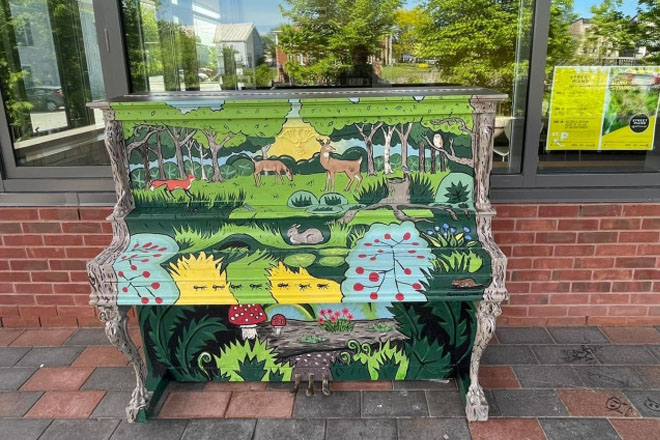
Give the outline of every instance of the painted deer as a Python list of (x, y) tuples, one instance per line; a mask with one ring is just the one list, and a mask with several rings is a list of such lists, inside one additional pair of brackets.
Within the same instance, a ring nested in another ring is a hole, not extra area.
[(195, 176), (192, 174), (188, 174), (187, 180), (178, 180), (174, 179), (166, 180), (156, 180), (152, 181), (150, 188), (152, 192), (156, 189), (162, 186), (166, 195), (173, 197), (172, 192), (177, 189), (182, 189), (192, 200), (192, 195), (189, 191), (193, 180), (195, 180)]
[(336, 159), (331, 157), (331, 153), (337, 150), (332, 146), (330, 140), (316, 139), (321, 146), (320, 153), (320, 161), (321, 165), (326, 171), (326, 182), (325, 191), (334, 191), (335, 185), (335, 173), (345, 173), (349, 180), (348, 184), (344, 190), (346, 192), (350, 190), (355, 180), (357, 180), (357, 186), (352, 190), (358, 190), (361, 185), (362, 178), (360, 170), (362, 160), (362, 156), (356, 160), (350, 160)]
[(284, 163), (278, 160), (264, 160), (256, 161), (252, 159), (254, 166), (254, 172), (253, 174), (256, 187), (260, 186), (262, 182), (261, 176), (261, 172), (267, 173), (272, 171), (274, 173), (275, 183), (276, 184), (279, 176), (281, 183), (284, 183), (283, 172), (290, 182), (293, 180), (293, 173)]

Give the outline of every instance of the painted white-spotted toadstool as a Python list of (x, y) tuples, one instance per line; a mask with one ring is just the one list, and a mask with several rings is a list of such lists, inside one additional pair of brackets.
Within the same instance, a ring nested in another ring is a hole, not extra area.
[(257, 336), (256, 325), (267, 320), (267, 317), (262, 307), (257, 304), (242, 304), (229, 306), (228, 318), (231, 323), (240, 327), (241, 329), (242, 338), (246, 340), (251, 339), (255, 339)]
[(270, 323), (275, 329), (275, 335), (278, 336), (282, 333), (281, 332), (282, 328), (286, 326), (286, 318), (284, 315), (280, 314), (275, 314), (277, 315), (272, 316)]

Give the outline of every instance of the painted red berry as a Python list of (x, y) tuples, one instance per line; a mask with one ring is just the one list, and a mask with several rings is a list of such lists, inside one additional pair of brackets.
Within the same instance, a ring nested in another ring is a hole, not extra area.
[(365, 258), (368, 256), (365, 254), (360, 254), (359, 253), (358, 258)]
[(404, 274), (409, 275), (412, 273), (411, 269), (407, 268), (404, 269)]
[(408, 232), (406, 232), (403, 236), (403, 240), (409, 240), (411, 238), (411, 234)]
[(422, 287), (420, 283), (413, 283), (412, 285), (413, 289), (417, 290), (421, 290), (422, 288)]
[(153, 255), (155, 258), (161, 257), (162, 254), (158, 253)]
[(416, 250), (412, 249), (414, 250), (408, 250), (409, 255), (410, 254), (412, 254), (416, 253)]
[(146, 271), (144, 271), (143, 270), (142, 275), (145, 278), (149, 278), (150, 276), (150, 272)]
[(163, 247), (162, 247), (158, 249), (160, 252), (163, 252), (167, 250), (167, 248)]
[(356, 270), (355, 270), (357, 274), (363, 274), (364, 272), (364, 268), (362, 267), (357, 267)]
[(365, 288), (364, 287), (361, 283), (355, 283), (353, 287), (354, 290), (357, 291), (361, 291)]
[(135, 271), (136, 269), (137, 271), (137, 266), (133, 265), (130, 266), (131, 270)]
[(390, 234), (388, 233), (387, 232), (384, 236), (385, 239), (390, 240), (392, 238)]
[(372, 243), (365, 243), (364, 246), (368, 247), (372, 246)]
[(160, 297), (156, 297), (155, 300), (155, 301), (157, 304), (161, 304), (163, 301), (164, 300)]
[(148, 242), (143, 245), (144, 248), (148, 248), (148, 247), (152, 246), (152, 243), (150, 242)]
[(400, 292), (396, 294), (395, 297), (397, 301), (403, 301), (404, 299), (404, 295)]
[(126, 293), (128, 292), (128, 288), (127, 287), (123, 287), (122, 290), (122, 292)]
[(142, 304), (148, 304), (149, 300), (147, 297), (142, 297), (141, 300)]
[(160, 287), (160, 283), (158, 282), (153, 282), (152, 284), (151, 282), (151, 286), (154, 290), (158, 290)]
[(369, 281), (374, 282), (378, 282), (380, 277), (379, 278), (379, 274), (377, 272), (373, 272), (369, 274)]
[(381, 254), (384, 253), (384, 250), (380, 249), (377, 251), (377, 252)]
[(378, 298), (378, 294), (375, 292), (371, 292), (370, 297), (371, 300), (377, 300)]
[(378, 239), (374, 239), (375, 244), (376, 243), (379, 243), (381, 241)]
[(143, 259), (140, 261), (143, 263), (148, 263), (149, 261), (149, 259), (147, 258)]
[(411, 245), (416, 246), (420, 245), (419, 244), (419, 242), (412, 242)]
[(422, 255), (418, 255), (417, 258), (420, 259), (424, 259), (426, 258)]
[(119, 277), (124, 277), (124, 273), (123, 271), (119, 271), (118, 274)]
[(374, 256), (375, 257), (371, 257), (370, 260), (372, 261), (376, 261), (376, 257)]

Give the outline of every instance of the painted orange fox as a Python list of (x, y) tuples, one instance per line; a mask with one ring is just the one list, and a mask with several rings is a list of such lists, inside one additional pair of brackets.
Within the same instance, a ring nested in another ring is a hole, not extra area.
[(187, 180), (178, 180), (174, 179), (166, 180), (154, 180), (149, 188), (152, 192), (156, 189), (162, 186), (166, 195), (172, 196), (172, 192), (177, 189), (182, 189), (188, 196), (192, 198), (192, 195), (189, 191), (193, 180), (195, 180), (195, 176), (192, 174), (188, 174)]

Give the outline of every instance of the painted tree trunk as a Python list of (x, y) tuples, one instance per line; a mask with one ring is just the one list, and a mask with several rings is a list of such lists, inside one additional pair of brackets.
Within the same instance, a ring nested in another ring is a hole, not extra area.
[(199, 150), (200, 156), (199, 154), (200, 162), (201, 176), (201, 180), (206, 181), (207, 179), (206, 173), (204, 167), (204, 159), (203, 148), (204, 148), (202, 144), (198, 144)]
[(431, 148), (430, 150), (431, 168), (431, 174), (436, 174), (436, 153), (435, 149)]
[(223, 180), (220, 170), (218, 162), (218, 155), (219, 147), (213, 143), (211, 146), (211, 150), (213, 170), (212, 181), (215, 182), (222, 182)]
[(175, 145), (175, 153), (177, 165), (179, 173), (180, 179), (183, 180), (186, 178), (184, 163), (183, 157), (182, 146), (179, 141), (178, 139), (174, 139)]
[(383, 133), (385, 138), (384, 153), (384, 174), (392, 174), (393, 172), (390, 162), (391, 154), (391, 141), (393, 133), (393, 128), (389, 127), (387, 130), (383, 128)]
[(425, 155), (425, 145), (424, 141), (420, 141), (418, 144), (419, 154), (419, 170), (422, 174), (426, 172)]
[(149, 170), (150, 166), (148, 156), (148, 151), (150, 151), (146, 148), (139, 148), (138, 150), (142, 159), (144, 168), (144, 187), (149, 188), (151, 184), (151, 178)]
[(373, 146), (371, 140), (365, 140), (366, 149), (367, 153), (367, 175), (372, 176), (376, 175), (375, 170), (373, 158)]
[(157, 144), (155, 153), (157, 157), (158, 168), (159, 172), (159, 179), (161, 180), (165, 180), (164, 164), (160, 134), (157, 137)]

